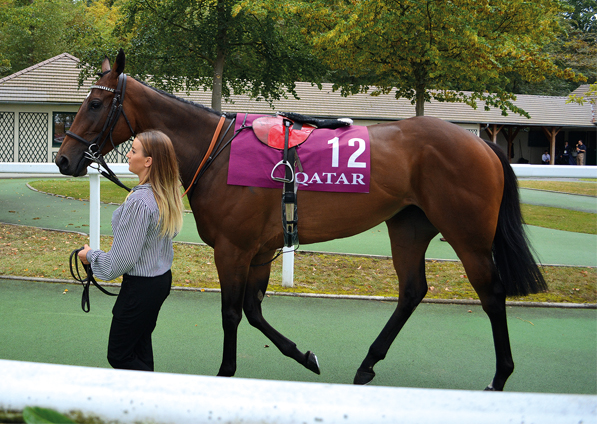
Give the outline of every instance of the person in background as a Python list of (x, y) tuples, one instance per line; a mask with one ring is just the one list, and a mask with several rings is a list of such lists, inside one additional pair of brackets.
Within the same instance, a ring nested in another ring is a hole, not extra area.
[(550, 160), (551, 158), (549, 153), (548, 150), (545, 150), (542, 156), (542, 164), (550, 164)]
[(133, 188), (123, 204), (113, 212), (112, 223), (114, 238), (110, 251), (93, 250), (87, 244), (78, 255), (82, 262), (90, 264), (93, 272), (98, 278), (108, 281), (123, 275), (121, 288), (114, 306), (108, 344), (108, 361), (113, 368), (124, 369), (154, 371), (154, 362), (151, 336), (157, 321), (159, 310), (169, 294), (172, 280), (171, 267), (173, 259), (173, 239), (181, 229), (183, 220), (183, 206), (180, 191), (180, 180), (177, 160), (171, 140), (161, 131), (148, 131), (137, 135), (127, 156), (129, 163), (129, 170), (139, 177), (139, 184)]
[(576, 164), (579, 165), (585, 165), (586, 147), (583, 143), (582, 140), (579, 140), (576, 146), (577, 155), (576, 160)]
[(570, 147), (568, 142), (566, 141), (562, 152), (560, 164), (567, 165), (569, 164), (570, 158)]

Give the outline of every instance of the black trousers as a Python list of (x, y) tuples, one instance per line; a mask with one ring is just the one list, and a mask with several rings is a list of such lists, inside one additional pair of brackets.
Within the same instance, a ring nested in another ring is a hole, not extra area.
[(165, 274), (155, 277), (141, 277), (124, 275), (120, 291), (112, 311), (113, 317), (110, 330), (107, 357), (112, 368), (123, 369), (154, 371), (154, 366), (151, 334), (155, 328), (160, 308), (170, 292), (172, 277), (170, 269)]

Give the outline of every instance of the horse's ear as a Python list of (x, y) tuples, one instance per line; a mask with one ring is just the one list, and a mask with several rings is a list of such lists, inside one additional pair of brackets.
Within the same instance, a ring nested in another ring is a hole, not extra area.
[(113, 66), (112, 71), (116, 73), (118, 75), (122, 74), (124, 72), (125, 64), (125, 54), (122, 48), (121, 48), (117, 56), (115, 64)]
[(106, 56), (103, 61), (102, 64), (101, 68), (102, 72), (104, 72), (109, 71), (111, 67), (110, 64), (108, 57)]

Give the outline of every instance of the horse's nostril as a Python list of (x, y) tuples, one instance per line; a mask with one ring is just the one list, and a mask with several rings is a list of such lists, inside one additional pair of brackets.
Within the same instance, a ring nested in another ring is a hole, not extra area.
[(68, 158), (62, 155), (58, 157), (57, 157), (55, 161), (55, 162), (59, 169), (62, 173), (65, 173), (68, 168), (69, 164), (69, 162)]

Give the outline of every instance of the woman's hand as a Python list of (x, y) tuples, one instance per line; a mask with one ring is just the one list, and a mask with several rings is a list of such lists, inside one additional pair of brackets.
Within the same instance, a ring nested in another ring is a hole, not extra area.
[(78, 256), (82, 263), (86, 265), (90, 264), (89, 263), (87, 259), (87, 253), (91, 250), (92, 250), (89, 245), (85, 244), (83, 250), (82, 250), (78, 252)]

